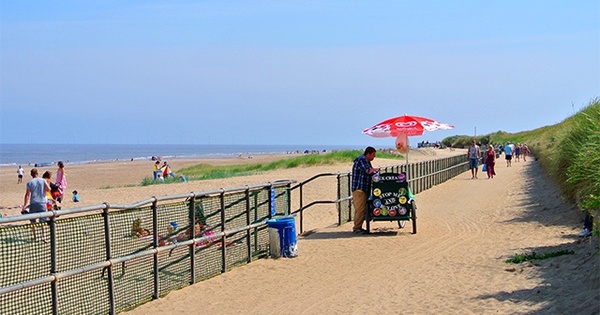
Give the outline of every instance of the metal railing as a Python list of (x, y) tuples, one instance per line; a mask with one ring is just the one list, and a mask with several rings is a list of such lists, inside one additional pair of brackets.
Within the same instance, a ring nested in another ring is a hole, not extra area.
[[(0, 218), (0, 251), (2, 258), (0, 269), (0, 314), (115, 314), (164, 295), (173, 290), (222, 273), (236, 266), (249, 263), (254, 259), (268, 257), (269, 242), (266, 220), (274, 215), (285, 215), (290, 213), (290, 186), (296, 181), (286, 180), (271, 183), (152, 198), (125, 205), (104, 203), (99, 205)], [(28, 224), (29, 220), (47, 218), (49, 222)], [(50, 233), (47, 244), (43, 239), (45, 232)]]

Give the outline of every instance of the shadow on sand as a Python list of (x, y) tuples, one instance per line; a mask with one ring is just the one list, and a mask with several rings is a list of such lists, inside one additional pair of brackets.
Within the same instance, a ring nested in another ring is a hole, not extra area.
[[(521, 249), (520, 253), (536, 253), (540, 254), (557, 252), (563, 250), (572, 250), (576, 254), (550, 258), (545, 260), (536, 260), (519, 264), (507, 264), (507, 271), (522, 272), (528, 268), (536, 267), (535, 276), (542, 279), (541, 283), (529, 289), (524, 289), (511, 292), (502, 291), (494, 294), (481, 295), (477, 298), (484, 299), (492, 298), (501, 301), (510, 301), (514, 303), (523, 303), (541, 305), (539, 309), (528, 314), (598, 314), (600, 310), (600, 278), (598, 274), (600, 257), (598, 243), (598, 239), (589, 237), (585, 239), (578, 238), (577, 234), (582, 226), (582, 215), (575, 205), (561, 198), (558, 187), (544, 174), (538, 162), (528, 160), (531, 164), (524, 168), (527, 178), (526, 189), (518, 194), (523, 198), (515, 206), (523, 209), (522, 215), (506, 222), (536, 222), (544, 226), (563, 226), (565, 231), (562, 237), (566, 242), (555, 246), (541, 246)], [(564, 303), (563, 299), (569, 299), (568, 303)]]

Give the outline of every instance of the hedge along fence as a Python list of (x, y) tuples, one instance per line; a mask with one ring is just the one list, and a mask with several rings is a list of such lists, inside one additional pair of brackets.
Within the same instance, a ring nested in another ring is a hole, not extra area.
[[(133, 308), (148, 301), (165, 295), (171, 291), (219, 274), (239, 265), (247, 264), (254, 259), (268, 257), (269, 242), (266, 220), (274, 215), (290, 214), (290, 185), (296, 181), (285, 180), (273, 183), (152, 198), (128, 205), (114, 205), (106, 204), (17, 216), (0, 218), (0, 250), (2, 257), (0, 268), (0, 314), (112, 314)], [(33, 218), (48, 218), (49, 222), (28, 224)], [(49, 238), (47, 243), (42, 241), (42, 230), (45, 237)]]

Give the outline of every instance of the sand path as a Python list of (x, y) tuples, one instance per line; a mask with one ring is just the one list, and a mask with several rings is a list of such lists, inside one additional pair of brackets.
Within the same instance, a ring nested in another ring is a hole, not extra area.
[[(581, 225), (578, 211), (561, 199), (557, 190), (543, 175), (539, 164), (534, 161), (515, 163), (509, 168), (499, 159), (496, 178), (489, 180), (481, 173), (478, 180), (470, 180), (470, 174), (466, 173), (417, 195), (418, 234), (411, 234), (410, 222), (404, 230), (398, 230), (395, 223), (373, 222), (371, 235), (355, 235), (349, 232), (351, 225), (318, 228), (316, 233), (298, 239), (299, 257), (292, 259), (264, 259), (229, 271), (221, 275), (171, 293), (165, 297), (141, 306), (126, 314), (275, 314), (555, 314), (563, 313), (594, 314), (600, 313), (600, 302), (598, 240), (590, 238), (581, 241), (576, 237)], [(576, 254), (514, 265), (503, 262), (517, 253), (554, 252), (563, 249), (573, 249)], [(317, 207), (314, 211), (332, 211)]]

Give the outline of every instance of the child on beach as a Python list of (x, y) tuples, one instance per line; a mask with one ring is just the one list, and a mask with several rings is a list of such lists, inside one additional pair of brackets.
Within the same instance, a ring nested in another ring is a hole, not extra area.
[(78, 192), (79, 191), (75, 190), (71, 193), (73, 193), (72, 201), (74, 202), (78, 202), (80, 201), (79, 199)]

